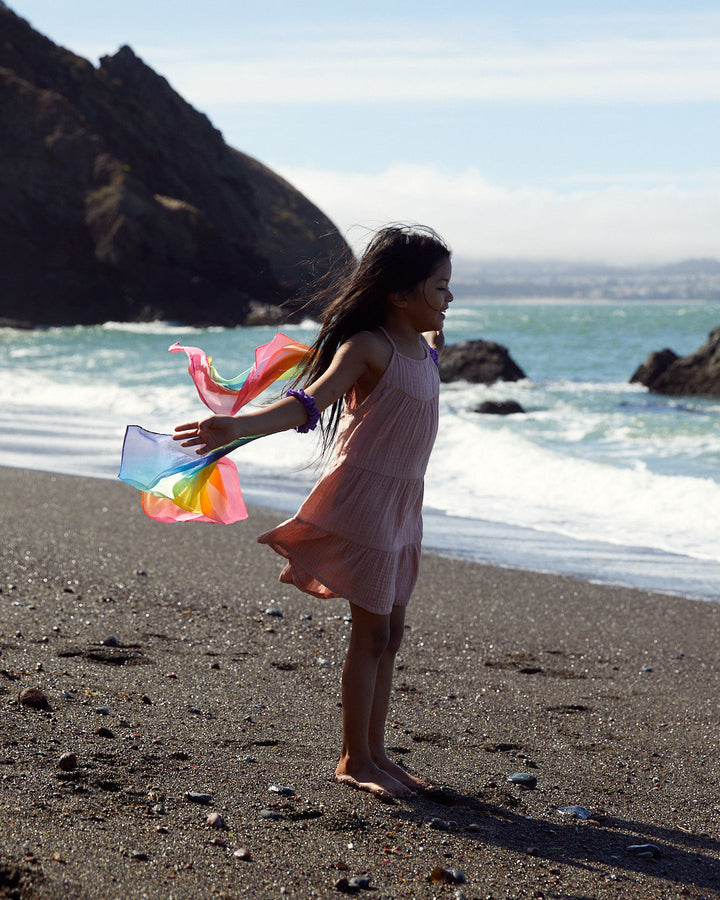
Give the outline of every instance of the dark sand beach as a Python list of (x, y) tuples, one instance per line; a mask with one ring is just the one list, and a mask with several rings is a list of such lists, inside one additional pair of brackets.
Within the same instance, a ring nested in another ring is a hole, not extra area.
[[(381, 898), (720, 898), (720, 794), (718, 674), (720, 670), (720, 605), (426, 555), (396, 673), (389, 742), (393, 759), (436, 784), (435, 792), (390, 804), (331, 782), (339, 748), (339, 680), (350, 626), (344, 601), (321, 602), (278, 583), (281, 561), (254, 536), (278, 521), (278, 514), (254, 509), (249, 521), (232, 526), (159, 525), (142, 516), (139, 493), (119, 483), (0, 468), (0, 710), (0, 898), (136, 898), (331, 897), (355, 877), (370, 876), (358, 895)], [(30, 686), (41, 689), (50, 704), (46, 711), (20, 705), (19, 693)], [(528, 790), (506, 780), (516, 771), (535, 775), (538, 786)], [(592, 812), (589, 820), (565, 817), (557, 809), (577, 804)], [(431, 882), (432, 872), (456, 870), (457, 884)], [(212, 812), (221, 815), (225, 829), (208, 825)]]

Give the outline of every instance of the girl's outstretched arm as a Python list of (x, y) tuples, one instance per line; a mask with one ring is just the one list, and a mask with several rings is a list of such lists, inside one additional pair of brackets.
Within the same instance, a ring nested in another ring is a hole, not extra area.
[[(226, 445), (239, 438), (280, 432), (305, 424), (309, 416), (301, 402), (293, 397), (286, 397), (261, 409), (235, 416), (212, 416), (204, 420), (189, 422), (175, 428), (174, 440), (181, 441), (183, 447), (197, 447), (197, 453), (202, 454)], [(350, 339), (339, 348), (327, 370), (313, 383), (304, 387), (305, 392), (314, 398), (317, 409), (321, 412), (341, 398), (359, 381), (378, 379), (388, 364), (388, 352), (386, 343), (370, 332), (361, 332)]]

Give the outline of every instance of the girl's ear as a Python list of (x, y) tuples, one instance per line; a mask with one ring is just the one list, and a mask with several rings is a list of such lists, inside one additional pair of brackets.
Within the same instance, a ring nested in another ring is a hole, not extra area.
[(389, 295), (389, 300), (391, 304), (399, 308), (403, 308), (408, 304), (404, 296), (401, 292), (394, 292)]

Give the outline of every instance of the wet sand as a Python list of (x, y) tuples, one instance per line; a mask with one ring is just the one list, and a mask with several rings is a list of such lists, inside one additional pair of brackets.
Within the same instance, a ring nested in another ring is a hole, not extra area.
[[(394, 760), (437, 784), (434, 793), (388, 804), (331, 782), (339, 748), (339, 680), (350, 628), (344, 601), (321, 602), (278, 583), (281, 560), (254, 537), (278, 521), (277, 513), (252, 509), (250, 521), (232, 526), (160, 525), (143, 517), (137, 492), (119, 483), (0, 468), (0, 897), (63, 898), (331, 897), (357, 876), (370, 876), (369, 898), (591, 898), (720, 897), (720, 797), (718, 675), (720, 668), (720, 605), (426, 555), (397, 668), (388, 744)], [(29, 686), (41, 689), (51, 709), (21, 706), (18, 693)], [(536, 776), (538, 786), (528, 790), (506, 780), (516, 771)], [(466, 881), (454, 885), (431, 882), (432, 871), (443, 869)], [(564, 816), (557, 809), (577, 804), (591, 811), (588, 821)], [(65, 771), (57, 763), (73, 752), (78, 765)], [(212, 811), (222, 816), (226, 829), (206, 824)], [(196, 803), (187, 794), (210, 794), (209, 803)]]

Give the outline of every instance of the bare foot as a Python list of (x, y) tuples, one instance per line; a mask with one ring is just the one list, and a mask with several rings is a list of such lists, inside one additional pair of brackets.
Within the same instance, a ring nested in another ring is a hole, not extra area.
[(393, 762), (386, 755), (374, 758), (375, 763), (385, 772), (397, 781), (409, 788), (415, 792), (422, 792), (432, 789), (432, 785), (412, 775), (402, 768)]
[(345, 762), (341, 760), (333, 777), (336, 782), (348, 785), (357, 789), (370, 792), (381, 799), (402, 798), (411, 796), (413, 792), (409, 786), (394, 778), (388, 773), (373, 763), (369, 763), (365, 766), (356, 769), (351, 767)]

